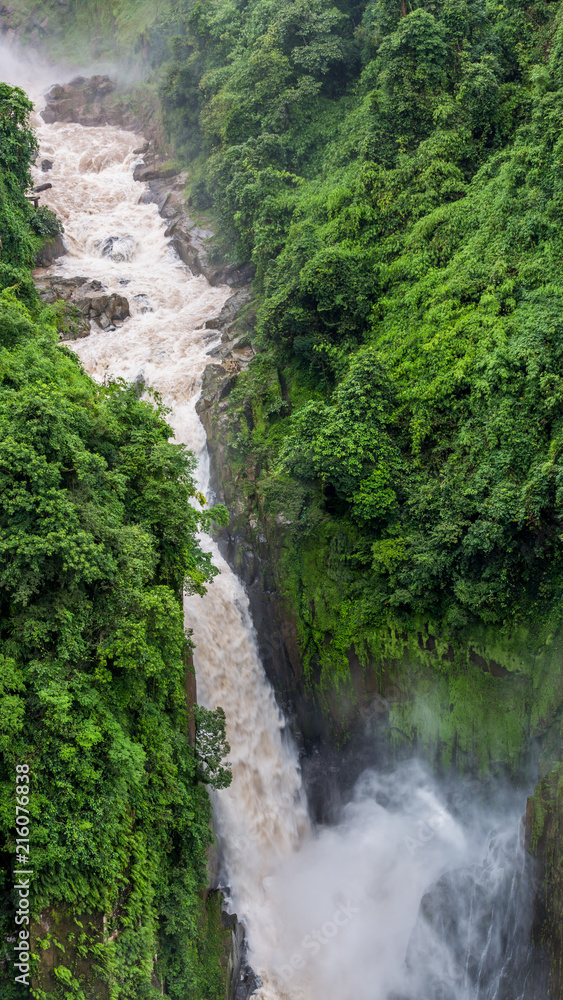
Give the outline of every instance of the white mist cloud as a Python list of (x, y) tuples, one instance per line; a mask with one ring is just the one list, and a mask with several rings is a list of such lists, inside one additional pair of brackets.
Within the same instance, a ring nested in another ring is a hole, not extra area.
[(68, 70), (53, 66), (46, 59), (30, 48), (23, 48), (16, 44), (10, 44), (0, 38), (0, 80), (13, 86), (18, 86), (25, 90), (33, 100), (37, 100), (52, 84), (59, 81), (61, 73), (67, 74)]
[(139, 82), (146, 77), (146, 69), (137, 55), (122, 59), (119, 64), (105, 59), (83, 59), (67, 62), (51, 62), (43, 52), (39, 52), (28, 46), (20, 45), (16, 39), (10, 43), (0, 37), (0, 81), (8, 83), (13, 86), (18, 86), (25, 90), (33, 101), (41, 107), (43, 94), (55, 83), (65, 83), (77, 75), (81, 75), (87, 78), (95, 74), (109, 75), (111, 79), (126, 85), (131, 85)]
[(263, 977), (263, 986), (255, 995), (262, 1000), (284, 997), (290, 1000), (459, 1000), (497, 994), (473, 991), (478, 978), (487, 986), (502, 972), (503, 956), (492, 944), (480, 974), (472, 952), (487, 956), (487, 939), (501, 932), (495, 928), (494, 911), (511, 878), (519, 892), (522, 888), (515, 875), (523, 860), (516, 836), (524, 800), (523, 795), (496, 815), (467, 805), (472, 817), (462, 821), (452, 816), (438, 787), (422, 766), (414, 763), (383, 776), (368, 770), (356, 785), (354, 795), (336, 826), (319, 830), (263, 882), (262, 891), (267, 901), (268, 919), (249, 924), (250, 962)]

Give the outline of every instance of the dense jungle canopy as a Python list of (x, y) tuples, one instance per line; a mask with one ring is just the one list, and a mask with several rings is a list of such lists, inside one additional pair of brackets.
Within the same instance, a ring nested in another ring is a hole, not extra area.
[(374, 651), (383, 631), (424, 628), (451, 642), (476, 634), (530, 635), (540, 648), (558, 633), (561, 620), (561, 448), (563, 428), (561, 294), (561, 153), (563, 114), (563, 20), (557, 3), (377, 0), (373, 3), (203, 0), (174, 8), (164, 72), (161, 88), (166, 121), (180, 154), (192, 162), (192, 200), (217, 212), (224, 248), (256, 265), (257, 328), (262, 354), (239, 380), (233, 399), (238, 420), (232, 455), (254, 463), (247, 490), (260, 510), (283, 518), (294, 540), (287, 558), (287, 588), (302, 618), (302, 646), (334, 676), (351, 645)]

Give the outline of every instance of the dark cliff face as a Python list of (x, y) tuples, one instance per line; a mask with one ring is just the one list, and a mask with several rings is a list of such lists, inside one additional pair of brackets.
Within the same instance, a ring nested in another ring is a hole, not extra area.
[(538, 860), (542, 877), (535, 903), (535, 920), (537, 936), (551, 952), (551, 980), (549, 997), (558, 1000), (563, 996), (563, 765), (559, 764), (541, 779), (528, 803), (526, 815), (526, 847)]

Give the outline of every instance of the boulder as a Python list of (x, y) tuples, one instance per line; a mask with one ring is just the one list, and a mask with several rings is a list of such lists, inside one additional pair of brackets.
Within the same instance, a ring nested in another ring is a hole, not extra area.
[(102, 282), (81, 276), (62, 278), (56, 277), (36, 278), (36, 284), (41, 300), (47, 303), (66, 302), (68, 307), (63, 325), (65, 328), (60, 339), (75, 339), (89, 334), (91, 320), (104, 330), (117, 323), (121, 323), (130, 316), (129, 303), (126, 297), (117, 293), (108, 293)]
[(126, 92), (119, 92), (115, 84), (107, 76), (95, 75), (88, 79), (81, 77), (74, 77), (69, 83), (53, 85), (46, 94), (46, 107), (39, 113), (46, 123), (62, 122), (78, 122), (83, 125), (94, 127), (108, 124), (152, 135), (155, 133), (155, 125), (151, 119), (151, 108), (140, 108), (138, 114), (131, 109), (131, 100)]
[[(80, 289), (81, 296), (88, 295), (92, 296), (96, 293), (106, 291), (107, 286), (97, 279), (84, 279), (85, 282)], [(68, 280), (74, 280), (73, 278)]]
[(176, 176), (179, 172), (178, 168), (173, 166), (165, 168), (154, 165), (147, 165), (143, 163), (137, 165), (134, 169), (133, 177), (136, 181), (145, 182), (153, 180), (162, 180), (171, 178)]
[(179, 230), (174, 232), (172, 239), (172, 245), (178, 256), (183, 263), (187, 265), (195, 276), (199, 276), (202, 272), (200, 260), (197, 248), (192, 243), (189, 234), (183, 230)]
[(59, 332), (59, 339), (62, 341), (68, 341), (85, 338), (91, 333), (90, 320), (82, 315), (76, 306), (70, 303), (65, 303), (63, 308), (59, 309), (59, 318), (58, 322)]
[(54, 261), (65, 254), (66, 250), (62, 236), (59, 235), (54, 238), (46, 242), (39, 252), (35, 260), (35, 267), (48, 267), (52, 265)]
[(49, 103), (58, 99), (64, 97), (65, 91), (61, 85), (55, 84), (50, 89), (45, 95), (45, 100)]
[(109, 295), (84, 296), (75, 300), (76, 306), (80, 312), (101, 327), (105, 329), (116, 322), (121, 322), (130, 315), (128, 299), (116, 292)]
[(256, 268), (251, 262), (238, 265), (223, 264), (205, 269), (205, 275), (212, 286), (216, 286), (225, 284), (233, 288), (242, 288), (251, 282), (255, 274)]
[(138, 311), (143, 314), (150, 312), (154, 312), (154, 307), (150, 299), (146, 293), (138, 293), (133, 296), (133, 300), (136, 304)]
[(35, 283), (40, 299), (48, 304), (52, 304), (59, 300), (69, 301), (74, 291), (78, 288), (84, 286), (88, 279), (82, 276), (77, 276), (70, 278), (58, 278), (48, 277), (35, 279)]
[(100, 251), (102, 256), (117, 262), (129, 261), (133, 259), (135, 252), (135, 242), (133, 237), (129, 234), (113, 236), (107, 237), (100, 245)]

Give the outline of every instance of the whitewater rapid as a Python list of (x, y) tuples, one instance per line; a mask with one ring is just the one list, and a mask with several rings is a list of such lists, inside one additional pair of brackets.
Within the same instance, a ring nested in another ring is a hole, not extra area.
[[(185, 597), (186, 627), (193, 629), (199, 702), (211, 708), (221, 705), (226, 712), (233, 776), (231, 788), (213, 794), (214, 816), (228, 906), (245, 923), (249, 961), (262, 982), (254, 996), (261, 1000), (504, 1000), (503, 961), (504, 939), (495, 922), (496, 894), (503, 890), (507, 915), (519, 904), (520, 869), (525, 861), (520, 840), (515, 846), (505, 833), (491, 850), (490, 819), (481, 816), (462, 824), (451, 812), (431, 776), (415, 762), (386, 776), (365, 772), (335, 827), (314, 828), (309, 819), (297, 753), (260, 662), (246, 593), (209, 538), (202, 540), (221, 572), (204, 596)], [(194, 277), (172, 250), (155, 205), (140, 200), (146, 188), (132, 179), (141, 137), (112, 127), (84, 128), (77, 124), (48, 125), (36, 119), (41, 154), (54, 162), (47, 178), (54, 186), (41, 197), (64, 222), (67, 253), (47, 273), (63, 277), (86, 276), (129, 298), (131, 317), (114, 330), (93, 329), (88, 337), (70, 344), (94, 379), (139, 380), (160, 392), (176, 437), (199, 457), (199, 489), (208, 492), (209, 468), (204, 431), (195, 409), (203, 372), (218, 334), (204, 326), (206, 320), (216, 317), (231, 293), (227, 287), (211, 287), (203, 276)], [(448, 890), (460, 915), (455, 948), (442, 938), (439, 923), (420, 920), (421, 900), (436, 881), (455, 869), (469, 871), (463, 891), (452, 882)], [(117, 236), (128, 249), (119, 261), (103, 255), (104, 240)], [(518, 828), (518, 809), (503, 812), (505, 830)]]

